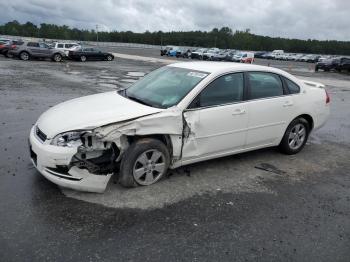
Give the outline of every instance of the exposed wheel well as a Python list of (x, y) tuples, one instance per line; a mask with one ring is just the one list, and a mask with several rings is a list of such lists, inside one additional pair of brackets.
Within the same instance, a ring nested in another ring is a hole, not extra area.
[(301, 114), (303, 115), (300, 115), (294, 119), (300, 118), (304, 118), (309, 124), (310, 128), (310, 130), (312, 130), (314, 126), (314, 122), (312, 117), (310, 115), (306, 114)]
[(127, 137), (128, 141), (130, 144), (140, 139), (145, 138), (151, 138), (156, 139), (164, 143), (165, 144), (169, 151), (170, 156), (172, 156), (173, 149), (171, 140), (169, 135), (165, 134), (151, 134), (153, 135), (137, 136), (129, 136)]

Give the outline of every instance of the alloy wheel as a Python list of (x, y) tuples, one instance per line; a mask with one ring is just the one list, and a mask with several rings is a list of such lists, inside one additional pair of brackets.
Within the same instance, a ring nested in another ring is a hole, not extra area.
[(165, 157), (163, 153), (155, 149), (147, 151), (143, 153), (136, 159), (133, 170), (133, 176), (136, 182), (141, 185), (150, 185), (158, 181), (163, 175), (165, 171), (166, 167), (165, 161)]
[(302, 124), (296, 124), (291, 130), (288, 139), (288, 143), (291, 149), (296, 150), (300, 148), (303, 144), (305, 140), (306, 136), (306, 129), (304, 125)]

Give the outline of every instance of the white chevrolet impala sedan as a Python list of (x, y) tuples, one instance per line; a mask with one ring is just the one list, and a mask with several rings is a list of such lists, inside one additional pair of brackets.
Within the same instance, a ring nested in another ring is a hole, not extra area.
[(278, 146), (283, 153), (290, 154), (298, 153), (304, 146), (311, 131), (323, 126), (329, 116), (329, 97), (322, 84), (300, 80), (286, 72), (271, 67), (219, 62), (187, 62), (168, 65), (152, 72), (125, 90), (97, 94), (71, 100), (60, 104), (43, 113), (31, 130), (29, 142), (32, 162), (41, 174), (51, 181), (63, 187), (92, 192), (103, 192), (111, 176), (116, 173), (122, 186), (129, 187), (150, 185), (160, 180), (166, 174), (167, 170), (197, 162), (267, 147)]

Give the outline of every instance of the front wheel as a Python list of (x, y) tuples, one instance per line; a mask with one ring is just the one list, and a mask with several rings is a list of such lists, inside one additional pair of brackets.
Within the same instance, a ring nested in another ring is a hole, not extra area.
[(80, 56), (80, 60), (81, 62), (85, 62), (87, 60), (86, 56), (82, 55), (84, 56)]
[(166, 173), (170, 163), (170, 155), (166, 146), (160, 140), (149, 138), (141, 139), (133, 143), (126, 151), (121, 161), (119, 182), (123, 187), (135, 187), (139, 185), (145, 186), (153, 184), (160, 180)]
[(310, 130), (310, 127), (308, 122), (303, 118), (297, 118), (291, 122), (286, 131), (279, 146), (280, 150), (284, 153), (290, 155), (295, 154), (301, 151), (305, 145), (307, 141)]

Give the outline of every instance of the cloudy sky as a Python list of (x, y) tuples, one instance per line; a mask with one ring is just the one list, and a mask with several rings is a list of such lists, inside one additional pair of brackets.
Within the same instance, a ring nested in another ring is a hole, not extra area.
[(350, 0), (252, 0), (246, 1), (226, 0), (123, 0), (5, 0), (0, 0), (0, 23), (4, 23), (15, 19), (21, 22), (31, 21), (37, 24), (46, 23), (64, 24), (74, 27), (89, 29), (95, 28), (97, 23), (101, 29), (110, 31), (115, 30), (129, 30), (137, 32), (151, 31), (192, 30), (204, 30), (208, 31), (215, 27), (230, 26), (233, 30), (250, 28), (252, 33), (264, 35), (306, 39), (333, 39), (350, 41)]

